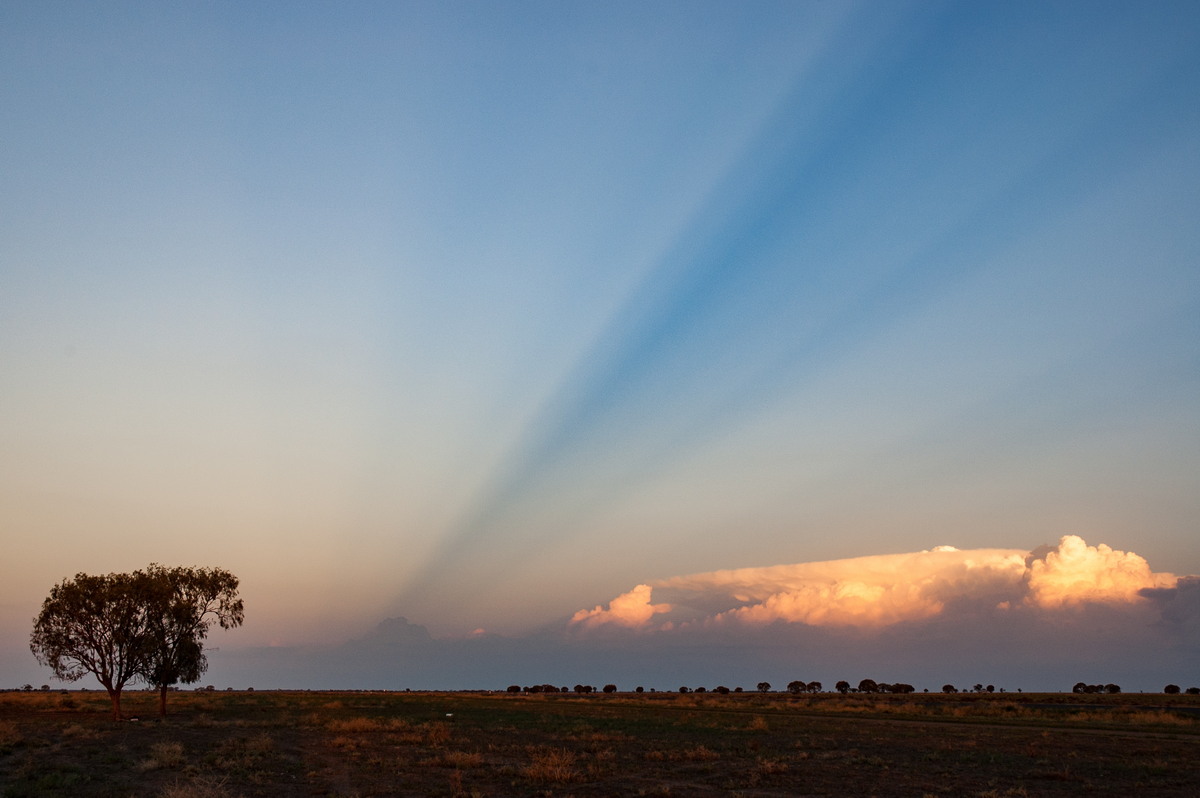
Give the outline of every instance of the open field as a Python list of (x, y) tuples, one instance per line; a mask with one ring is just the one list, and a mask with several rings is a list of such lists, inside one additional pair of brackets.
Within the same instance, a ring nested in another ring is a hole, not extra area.
[(158, 719), (155, 694), (127, 691), (123, 709), (138, 721), (113, 722), (105, 693), (98, 691), (0, 693), (0, 796), (162, 796), (166, 798), (225, 798), (229, 796), (549, 796), (652, 795), (701, 796), (868, 795), (887, 796), (1200, 795), (1200, 697), (1152, 695), (990, 694), (845, 695), (620, 693), (614, 695), (360, 692), (173, 692), (170, 716)]

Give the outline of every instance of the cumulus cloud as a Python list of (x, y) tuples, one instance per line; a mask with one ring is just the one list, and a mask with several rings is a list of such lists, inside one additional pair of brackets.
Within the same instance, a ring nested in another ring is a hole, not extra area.
[[(1171, 574), (1154, 573), (1142, 557), (1104, 545), (1090, 546), (1078, 536), (1064, 536), (1055, 548), (1045, 547), (1033, 552), (1014, 549), (959, 550), (946, 545), (922, 552), (700, 573), (641, 585), (611, 601), (608, 606), (577, 612), (569, 624), (580, 629), (608, 625), (634, 629), (666, 629), (678, 626), (760, 626), (779, 622), (816, 627), (875, 628), (939, 617), (950, 608), (1001, 611), (1025, 607), (1049, 611), (1090, 604), (1128, 604), (1146, 601), (1144, 592), (1172, 588), (1179, 580)], [(652, 604), (653, 597), (670, 599), (669, 603)]]
[(477, 632), (460, 638), (435, 638), (423, 627), (399, 617), (387, 620), (361, 638), (330, 647), (223, 650), (213, 653), (213, 668), (223, 680), (264, 687), (461, 689), (531, 683), (611, 683), (673, 689), (682, 684), (751, 685), (761, 680), (819, 679), (827, 684), (866, 677), (936, 689), (943, 684), (995, 683), (1013, 689), (1066, 690), (1079, 681), (1121, 684), (1125, 690), (1149, 689), (1189, 679), (1200, 652), (1200, 578), (1154, 573), (1139, 556), (1068, 537), (1038, 550), (938, 548), (922, 552), (696, 574), (639, 585), (611, 601), (576, 613), (565, 627), (558, 623), (521, 638)]
[(1062, 537), (1057, 549), (1046, 551), (1042, 557), (1030, 556), (1027, 581), (1030, 602), (1045, 608), (1055, 608), (1088, 602), (1126, 603), (1137, 600), (1142, 590), (1173, 587), (1178, 579), (1170, 574), (1153, 572), (1145, 559), (1131, 552), (1116, 551), (1104, 544), (1093, 547), (1077, 536)]
[(570, 623), (585, 628), (592, 628), (609, 625), (631, 628), (643, 627), (657, 614), (669, 612), (673, 607), (669, 604), (650, 604), (652, 586), (643, 584), (637, 586), (632, 590), (613, 599), (605, 609), (601, 604), (591, 610), (581, 610), (575, 613)]

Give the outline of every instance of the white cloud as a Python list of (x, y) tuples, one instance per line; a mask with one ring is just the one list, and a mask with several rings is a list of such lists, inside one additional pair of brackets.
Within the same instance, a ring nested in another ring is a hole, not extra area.
[(657, 614), (668, 612), (672, 609), (670, 604), (652, 605), (650, 601), (652, 590), (651, 586), (643, 584), (637, 586), (632, 590), (613, 599), (607, 609), (599, 605), (591, 610), (581, 610), (575, 613), (570, 623), (585, 628), (592, 628), (605, 625), (614, 625), (632, 628), (645, 626)]
[[(1107, 545), (1089, 546), (1078, 536), (1064, 536), (1055, 547), (1032, 552), (1013, 549), (959, 550), (946, 545), (920, 552), (694, 574), (642, 585), (613, 599), (608, 606), (576, 612), (570, 626), (583, 629), (604, 625), (641, 629), (667, 629), (678, 625), (761, 625), (779, 622), (812, 626), (874, 628), (938, 617), (952, 606), (1004, 610), (1020, 606), (1054, 610), (1092, 603), (1142, 603), (1141, 590), (1173, 587), (1178, 579), (1170, 574), (1152, 572), (1146, 561), (1136, 554), (1114, 550)], [(670, 603), (652, 604), (654, 596), (670, 598)]]
[(1049, 551), (1039, 558), (1031, 557), (1028, 573), (1029, 602), (1045, 608), (1055, 608), (1087, 602), (1109, 602), (1124, 603), (1138, 600), (1140, 590), (1173, 587), (1178, 580), (1174, 575), (1163, 573), (1153, 573), (1145, 559), (1131, 552), (1116, 551), (1104, 544), (1093, 547), (1077, 536), (1062, 537), (1057, 549)]

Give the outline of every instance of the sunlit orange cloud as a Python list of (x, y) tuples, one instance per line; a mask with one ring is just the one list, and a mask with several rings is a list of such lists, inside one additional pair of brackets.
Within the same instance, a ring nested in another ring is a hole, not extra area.
[(1145, 559), (1131, 552), (1116, 551), (1104, 544), (1093, 547), (1077, 536), (1064, 536), (1057, 548), (1031, 558), (1027, 580), (1030, 601), (1044, 608), (1054, 608), (1087, 602), (1129, 602), (1137, 600), (1142, 589), (1167, 588), (1176, 586), (1179, 578), (1169, 573), (1154, 573)]
[(607, 609), (598, 606), (592, 610), (581, 610), (575, 613), (570, 622), (573, 625), (579, 625), (585, 628), (610, 624), (632, 628), (645, 626), (655, 614), (669, 612), (673, 607), (668, 604), (651, 605), (650, 600), (652, 589), (650, 585), (643, 584), (637, 586), (632, 590), (611, 600)]
[[(1093, 547), (1077, 536), (1064, 536), (1055, 548), (1047, 547), (1031, 552), (1013, 549), (960, 550), (946, 545), (920, 552), (694, 574), (641, 585), (603, 605), (575, 613), (570, 625), (579, 628), (669, 629), (678, 623), (761, 625), (778, 621), (816, 626), (876, 627), (938, 616), (951, 604), (972, 604), (1004, 609), (1020, 605), (1052, 610), (1080, 603), (1141, 601), (1139, 590), (1174, 586), (1178, 580), (1173, 574), (1153, 573), (1145, 560), (1136, 554), (1114, 550), (1103, 544)], [(651, 603), (655, 591), (667, 594), (675, 603)], [(701, 611), (683, 617), (688, 607)]]

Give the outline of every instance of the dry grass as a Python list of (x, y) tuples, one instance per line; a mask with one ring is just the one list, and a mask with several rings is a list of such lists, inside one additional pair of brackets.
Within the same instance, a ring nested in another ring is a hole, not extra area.
[(397, 743), (412, 745), (423, 745), (437, 748), (444, 745), (450, 741), (452, 735), (450, 724), (442, 723), (430, 723), (417, 726), (411, 726), (407, 724), (403, 724), (396, 727), (399, 731), (394, 738)]
[(335, 733), (366, 733), (382, 731), (387, 729), (387, 725), (380, 720), (364, 717), (352, 718), (328, 721), (325, 725), (328, 730)]
[(483, 766), (483, 755), (477, 752), (459, 751), (453, 750), (444, 752), (433, 758), (423, 761), (422, 764), (448, 768), (463, 769), (477, 768)]
[(582, 742), (596, 743), (603, 742), (621, 742), (633, 739), (630, 735), (619, 732), (607, 731), (600, 731), (585, 727), (574, 734), (567, 735), (566, 739), (576, 740)]
[(96, 739), (99, 735), (95, 730), (77, 723), (71, 723), (62, 728), (61, 734), (64, 739), (79, 740), (79, 741)]
[(22, 738), (19, 730), (16, 724), (10, 721), (0, 721), (0, 748), (4, 748), (14, 746), (20, 742)]
[(245, 748), (249, 753), (259, 755), (265, 755), (274, 751), (275, 747), (275, 742), (272, 736), (268, 733), (264, 731), (249, 738), (244, 744)]
[(150, 745), (150, 757), (139, 762), (137, 766), (138, 770), (143, 772), (161, 769), (174, 769), (183, 766), (186, 762), (183, 745), (178, 742), (157, 742)]
[(163, 789), (159, 794), (159, 798), (237, 798), (237, 793), (231, 791), (226, 785), (226, 778), (217, 779), (209, 777), (201, 777), (189, 782), (174, 784)]
[(1118, 715), (1124, 722), (1135, 725), (1159, 725), (1182, 726), (1194, 726), (1198, 723), (1196, 716), (1186, 716), (1166, 710), (1142, 710)]
[(566, 749), (553, 748), (549, 749), (537, 749), (531, 752), (531, 762), (523, 769), (523, 773), (526, 778), (536, 783), (562, 784), (570, 782), (576, 779), (578, 775), (574, 767), (576, 757), (574, 753)]
[[(103, 693), (74, 693), (81, 709), (63, 710), (55, 693), (0, 698), (0, 795), (93, 798), (140, 795), (170, 798), (230, 798), (240, 795), (439, 795), (445, 798), (510, 795), (776, 794), (912, 796), (925, 794), (1020, 798), (1026, 794), (1091, 794), (1101, 798), (1135, 795), (1200, 795), (1200, 774), (1190, 767), (1200, 726), (1194, 698), (1125, 695), (1087, 701), (1064, 695), (1008, 696), (703, 696), (703, 701), (669, 695), (516, 700), (493, 694), (376, 693), (378, 692), (173, 695), (173, 714), (164, 723), (112, 723)], [(132, 693), (127, 711), (150, 718), (156, 710), (153, 694)]]
[(707, 761), (714, 761), (720, 758), (720, 754), (703, 745), (698, 745), (672, 754), (668, 754), (668, 759), (694, 762)]
[(359, 738), (342, 735), (329, 739), (328, 744), (335, 749), (346, 751), (352, 751), (364, 747), (365, 743)]
[(265, 731), (249, 737), (239, 736), (229, 737), (214, 746), (211, 761), (214, 766), (224, 771), (237, 770), (251, 770), (259, 766), (263, 759), (274, 751), (275, 746), (274, 739)]

